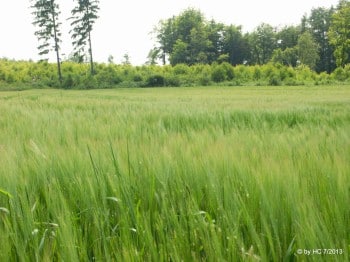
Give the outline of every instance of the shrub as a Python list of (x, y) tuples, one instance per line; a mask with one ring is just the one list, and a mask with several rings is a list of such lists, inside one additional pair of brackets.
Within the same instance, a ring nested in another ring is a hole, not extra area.
[(256, 80), (260, 80), (262, 78), (262, 74), (261, 69), (259, 66), (254, 66), (253, 69), (253, 79)]
[(293, 78), (295, 77), (295, 73), (293, 69), (293, 68), (285, 66), (283, 66), (279, 68), (279, 74), (282, 81), (288, 78)]
[(233, 68), (229, 63), (225, 62), (222, 63), (218, 65), (213, 65), (213, 67), (211, 77), (214, 82), (222, 82), (226, 80), (232, 80), (234, 76), (234, 73)]
[(280, 76), (279, 76), (276, 74), (271, 74), (269, 77), (268, 84), (272, 86), (277, 86), (281, 85), (281, 81)]
[(107, 88), (115, 86), (121, 82), (122, 82), (122, 79), (121, 78), (114, 67), (110, 66), (106, 66), (108, 67), (100, 68), (100, 69), (97, 73), (95, 77), (96, 77), (96, 80), (99, 86)]
[(232, 80), (234, 77), (234, 73), (232, 65), (227, 62), (222, 62), (224, 63), (220, 64), (220, 68), (221, 66), (225, 72), (226, 78), (226, 80)]
[(335, 80), (340, 81), (345, 81), (349, 79), (350, 79), (350, 64), (349, 64), (344, 67), (345, 68), (340, 67), (336, 68), (332, 74), (332, 76)]
[(314, 80), (316, 73), (313, 71), (306, 65), (304, 65), (302, 64), (295, 68), (296, 76), (297, 80), (303, 81), (307, 81)]
[(224, 81), (226, 78), (225, 70), (221, 67), (219, 66), (217, 66), (212, 69), (211, 77), (213, 81), (217, 83), (220, 82)]
[(72, 74), (68, 74), (65, 78), (64, 76), (63, 83), (63, 88), (70, 89), (74, 87), (74, 82)]
[(165, 77), (164, 82), (165, 80), (164, 85), (168, 86), (177, 87), (181, 85), (179, 77), (176, 76), (171, 74), (169, 74)]
[(203, 86), (209, 86), (211, 83), (210, 75), (206, 74), (202, 74), (199, 78), (199, 84)]
[(157, 75), (152, 75), (147, 78), (146, 83), (146, 87), (161, 87), (165, 85), (165, 80), (163, 76), (162, 75), (156, 74)]
[(142, 82), (143, 80), (142, 75), (138, 74), (135, 74), (133, 77), (133, 81), (138, 82)]
[(323, 72), (316, 76), (316, 78), (315, 85), (330, 84), (331, 82), (331, 80), (330, 75), (325, 72)]
[(80, 82), (78, 88), (83, 89), (93, 89), (101, 87), (98, 82), (95, 76), (87, 75), (87, 76), (80, 78)]
[(234, 74), (236, 81), (239, 81), (240, 83), (244, 83), (252, 80), (252, 76), (253, 72), (251, 72), (252, 70), (252, 68), (248, 66), (243, 65), (239, 65), (234, 68)]
[(182, 74), (187, 74), (189, 70), (189, 66), (185, 64), (176, 64), (173, 68), (174, 75), (175, 74), (177, 75)]
[(277, 69), (272, 65), (274, 64), (269, 63), (271, 64), (262, 65), (263, 74), (265, 78), (266, 79), (270, 79), (270, 77), (275, 73), (273, 72)]

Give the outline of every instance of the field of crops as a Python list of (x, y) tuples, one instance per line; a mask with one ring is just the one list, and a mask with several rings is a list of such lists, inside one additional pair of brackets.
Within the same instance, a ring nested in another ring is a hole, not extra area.
[(304, 87), (219, 87), (91, 90), (87, 91), (39, 90), (0, 92), (0, 261), (256, 261), (350, 261), (350, 86)]

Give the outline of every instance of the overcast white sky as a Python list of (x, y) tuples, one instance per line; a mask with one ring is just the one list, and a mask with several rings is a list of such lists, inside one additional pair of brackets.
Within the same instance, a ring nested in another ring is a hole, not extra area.
[[(120, 1), (109, 0), (100, 0), (100, 17), (97, 21), (93, 33), (93, 48), (95, 60), (106, 63), (109, 55), (113, 55), (116, 63), (120, 63), (124, 54), (128, 53), (133, 64), (142, 64), (146, 62), (148, 52), (155, 42), (150, 33), (159, 20), (168, 18), (179, 13), (190, 6), (202, 11), (207, 19), (213, 18), (215, 21), (227, 24), (242, 25), (244, 32), (253, 30), (262, 22), (268, 23), (273, 26), (294, 25), (298, 24), (304, 13), (309, 14), (313, 7), (328, 7), (337, 5), (338, 0), (235, 0), (133, 0)], [(30, 59), (37, 60), (37, 40), (34, 34), (35, 29), (32, 24), (32, 19), (29, 0), (14, 0), (6, 1), (2, 0), (0, 4), (0, 57), (19, 59)], [(61, 22), (68, 24), (65, 20), (69, 16), (73, 0), (58, 0), (62, 13), (60, 17)], [(63, 31), (63, 38), (62, 53), (68, 55), (71, 51), (71, 40), (68, 33), (69, 28), (65, 27)]]

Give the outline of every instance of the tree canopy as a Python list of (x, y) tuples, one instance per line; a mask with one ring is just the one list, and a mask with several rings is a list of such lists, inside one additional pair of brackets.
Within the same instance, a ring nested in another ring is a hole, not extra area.
[(341, 0), (336, 8), (313, 8), (309, 16), (305, 15), (301, 20), (299, 25), (279, 28), (265, 23), (260, 24), (253, 32), (243, 33), (241, 26), (227, 25), (211, 20), (207, 20), (200, 10), (190, 8), (185, 10), (176, 16), (160, 21), (154, 32), (156, 41), (155, 46), (149, 53), (150, 64), (155, 64), (158, 58), (164, 64), (169, 63), (173, 65), (183, 63), (188, 65), (199, 64), (207, 64), (227, 62), (233, 65), (245, 64), (254, 65), (261, 65), (270, 62), (279, 63), (290, 66), (296, 66), (301, 63), (308, 66), (317, 72), (331, 72), (338, 66), (343, 66), (349, 62), (350, 52), (350, 4), (348, 0)]
[(206, 63), (210, 64), (223, 58), (233, 64), (239, 64), (243, 62), (245, 58), (245, 53), (248, 53), (245, 49), (246, 44), (240, 28), (232, 25), (227, 26), (214, 20), (208, 21), (200, 11), (192, 8), (183, 11), (179, 16), (174, 16), (166, 20), (161, 20), (155, 30), (157, 45), (154, 49), (162, 60), (164, 65), (169, 59), (170, 64), (175, 65), (181, 63), (189, 64)]
[[(343, 67), (350, 62), (350, 0), (339, 0), (338, 6), (327, 8), (313, 8), (309, 15), (303, 15), (299, 25), (276, 27), (266, 23), (261, 23), (251, 32), (242, 32), (242, 26), (218, 22), (213, 19), (208, 20), (201, 11), (194, 8), (189, 8), (176, 15), (160, 21), (153, 31), (155, 38), (155, 46), (149, 51), (147, 64), (154, 65), (160, 62), (164, 65), (169, 63), (174, 66), (178, 64), (194, 65), (199, 64), (218, 64), (227, 63), (233, 65), (263, 65), (271, 62), (294, 67), (303, 64), (319, 73), (323, 72), (332, 73), (337, 67)], [(70, 22), (72, 42), (74, 50), (69, 61), (81, 62), (89, 60), (91, 75), (95, 74), (94, 69), (91, 33), (95, 22), (98, 17), (99, 5), (99, 0), (74, 0), (75, 5), (71, 12)], [(53, 49), (56, 53), (59, 79), (62, 79), (60, 64), (61, 23), (57, 21), (60, 15), (58, 0), (29, 0), (33, 3), (34, 24), (38, 29), (35, 33), (39, 41), (39, 54), (45, 56)]]
[(347, 0), (340, 0), (339, 4), (337, 9), (333, 15), (329, 32), (329, 37), (331, 45), (335, 48), (334, 55), (336, 59), (337, 66), (343, 66), (350, 62), (350, 2)]
[(61, 36), (60, 27), (61, 23), (59, 22), (58, 17), (60, 13), (59, 6), (55, 0), (32, 0), (33, 4), (31, 7), (33, 11), (34, 20), (33, 24), (39, 29), (34, 33), (38, 38), (39, 44), (38, 48), (39, 52), (39, 55), (44, 56), (48, 54), (53, 48), (56, 54), (57, 64), (58, 77), (60, 82), (62, 81), (62, 76), (60, 62), (61, 64), (59, 49), (60, 51)]
[(83, 61), (85, 54), (85, 49), (88, 45), (88, 50), (90, 65), (90, 70), (92, 75), (94, 72), (93, 59), (91, 33), (93, 29), (93, 26), (98, 16), (97, 14), (99, 10), (99, 0), (75, 0), (76, 5), (71, 12), (72, 14), (71, 21), (72, 19), (71, 26), (74, 28), (71, 30), (71, 34), (73, 41), (74, 51), (74, 56), (79, 58), (78, 59)]

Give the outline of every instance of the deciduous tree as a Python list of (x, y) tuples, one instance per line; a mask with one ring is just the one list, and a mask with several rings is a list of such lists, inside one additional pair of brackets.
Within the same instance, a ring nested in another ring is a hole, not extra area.
[(299, 38), (297, 47), (298, 53), (299, 62), (310, 67), (310, 69), (314, 70), (317, 62), (319, 59), (318, 49), (318, 45), (314, 40), (311, 34), (307, 31), (306, 30)]
[(222, 49), (221, 53), (228, 56), (228, 62), (233, 65), (236, 65), (241, 64), (246, 60), (248, 59), (249, 55), (249, 47), (247, 39), (242, 35), (241, 28), (240, 26), (229, 25), (224, 27), (222, 39)]
[(329, 39), (330, 43), (334, 46), (334, 54), (336, 61), (337, 66), (343, 66), (350, 62), (350, 2), (347, 0), (340, 0), (338, 7), (332, 18), (331, 25), (329, 31)]
[(282, 28), (276, 33), (277, 45), (277, 47), (282, 49), (283, 50), (287, 49), (288, 48), (292, 48), (296, 46), (298, 41), (298, 39), (301, 33), (301, 26), (286, 26)]
[(280, 48), (274, 50), (271, 61), (275, 63), (279, 63), (283, 65), (296, 67), (295, 66), (297, 65), (298, 55), (298, 51), (296, 47), (291, 48), (289, 47), (283, 50)]
[(158, 47), (155, 47), (160, 51), (157, 52), (165, 65), (167, 58), (169, 58), (170, 63), (174, 65), (178, 63), (194, 64), (197, 63), (210, 63), (213, 58), (213, 49), (214, 45), (210, 39), (214, 37), (213, 32), (210, 32), (208, 24), (203, 15), (200, 11), (192, 8), (189, 8), (181, 13), (181, 14), (160, 22), (155, 31)]
[(309, 25), (309, 30), (315, 41), (317, 42), (318, 46), (319, 59), (316, 65), (315, 70), (318, 72), (323, 72), (325, 71), (329, 73), (334, 70), (336, 66), (335, 61), (333, 54), (334, 50), (330, 44), (328, 38), (328, 33), (331, 22), (333, 12), (334, 12), (333, 8), (316, 8), (312, 9), (311, 13), (307, 21)]
[(275, 30), (272, 26), (268, 24), (263, 23), (258, 26), (254, 32), (249, 35), (249, 39), (251, 50), (252, 63), (261, 64), (265, 64), (271, 59), (273, 51), (276, 47), (277, 42)]

